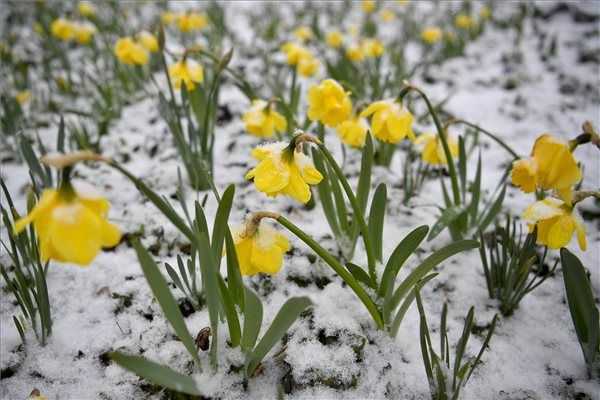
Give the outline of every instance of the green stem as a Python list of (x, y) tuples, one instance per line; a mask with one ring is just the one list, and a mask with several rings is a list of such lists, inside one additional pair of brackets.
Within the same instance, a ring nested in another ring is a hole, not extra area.
[(295, 115), (296, 114), (295, 99), (295, 90), (297, 79), (297, 71), (296, 67), (293, 67), (292, 71), (292, 81), (290, 89), (290, 98), (289, 103), (291, 111), (292, 109), (292, 114)]
[(283, 216), (278, 216), (277, 221), (304, 242), (336, 272), (350, 287), (363, 303), (371, 315), (376, 324), (378, 329), (383, 329), (384, 326), (381, 314), (376, 305), (365, 291), (351, 274), (342, 266), (340, 262), (303, 231)]
[(363, 213), (357, 200), (350, 186), (341, 169), (331, 154), (322, 143), (318, 145), (321, 152), (334, 170), (339, 179), (350, 202), (354, 213), (354, 217), (358, 222), (362, 235), (365, 248), (367, 254), (369, 274), (373, 282), (376, 283), (377, 279), (375, 268), (376, 259), (373, 247), (371, 241), (368, 227), (365, 221)]
[(461, 119), (456, 119), (458, 120), (453, 120), (446, 124), (446, 128), (447, 127), (453, 124), (463, 124), (479, 131), (483, 133), (496, 142), (508, 152), (511, 154), (514, 159), (519, 159), (520, 157), (513, 149), (498, 137), (490, 132), (484, 129), (477, 125)]

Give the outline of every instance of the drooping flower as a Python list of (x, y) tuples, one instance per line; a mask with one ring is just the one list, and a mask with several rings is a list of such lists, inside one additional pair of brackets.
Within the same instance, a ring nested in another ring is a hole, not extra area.
[(416, 139), (412, 129), (413, 117), (409, 110), (393, 100), (382, 100), (370, 104), (366, 109), (361, 112), (360, 117), (367, 117), (372, 115), (371, 122), (372, 130), (375, 137), (380, 140), (389, 143), (396, 143), (407, 137), (412, 140)]
[(53, 21), (50, 28), (52, 35), (57, 38), (61, 40), (66, 41), (73, 39), (75, 32), (74, 26), (72, 22), (66, 19), (62, 18), (58, 18)]
[(280, 271), (283, 261), (283, 255), (291, 248), (287, 237), (270, 226), (261, 220), (254, 232), (249, 232), (248, 225), (233, 230), (232, 234), (238, 259), (241, 274), (247, 276), (263, 273), (273, 275)]
[(343, 88), (339, 83), (332, 79), (327, 79), (316, 85), (312, 85), (308, 92), (308, 101), (309, 105), (307, 113), (308, 118), (312, 121), (318, 121), (327, 126), (334, 127), (349, 118), (352, 112), (352, 103), (348, 92), (345, 92)]
[(318, 71), (320, 64), (319, 60), (315, 57), (309, 51), (305, 56), (301, 58), (297, 66), (297, 70), (300, 75), (305, 77), (309, 77), (314, 75)]
[(312, 39), (313, 37), (313, 33), (311, 29), (309, 27), (305, 26), (300, 26), (294, 30), (293, 34), (299, 41), (304, 42), (305, 42)]
[(283, 133), (287, 128), (287, 121), (281, 114), (276, 111), (274, 104), (269, 105), (268, 101), (260, 100), (253, 100), (251, 107), (242, 117), (247, 131), (256, 136), (266, 138), (272, 137), (276, 132)]
[(78, 10), (81, 15), (87, 18), (88, 18), (92, 17), (96, 15), (96, 7), (89, 1), (80, 1), (78, 4)]
[(159, 52), (159, 44), (156, 36), (149, 32), (144, 30), (138, 33), (138, 39), (141, 45), (147, 50), (152, 53)]
[(474, 24), (474, 22), (471, 16), (466, 14), (458, 14), (455, 18), (455, 26), (461, 29), (468, 30), (472, 28)]
[(396, 17), (396, 15), (392, 10), (388, 9), (383, 9), (380, 13), (380, 17), (383, 22), (388, 23), (393, 21)]
[(149, 57), (148, 53), (144, 47), (140, 44), (135, 41), (130, 37), (124, 37), (118, 39), (115, 45), (114, 52), (118, 59), (123, 63), (129, 65), (145, 65), (148, 61)]
[(169, 76), (175, 88), (180, 89), (183, 83), (188, 91), (193, 91), (198, 83), (202, 83), (204, 78), (202, 66), (196, 61), (188, 59), (184, 59), (169, 66)]
[(575, 232), (581, 250), (586, 250), (587, 246), (585, 227), (574, 208), (560, 200), (552, 197), (548, 197), (543, 200), (535, 202), (525, 210), (523, 216), (531, 232), (537, 225), (537, 243), (546, 246), (551, 249), (559, 249), (568, 245)]
[(362, 46), (363, 50), (365, 56), (369, 58), (376, 58), (381, 56), (384, 52), (384, 46), (382, 42), (378, 39), (370, 38), (371, 39), (366, 39), (362, 42)]
[(254, 183), (257, 189), (269, 196), (286, 195), (291, 197), (302, 203), (307, 203), (311, 197), (310, 185), (317, 185), (323, 178), (321, 174), (314, 166), (313, 162), (308, 156), (283, 142), (277, 142), (253, 148), (252, 156), (259, 161), (258, 165), (246, 174), (246, 179), (254, 179)]
[(74, 37), (76, 41), (80, 44), (89, 44), (92, 38), (96, 31), (95, 26), (89, 23), (86, 22), (82, 23), (77, 23), (73, 24), (74, 33)]
[(374, 0), (362, 0), (361, 5), (362, 11), (368, 14), (372, 13), (375, 10), (376, 6), (376, 1)]
[(442, 37), (443, 34), (441, 29), (437, 27), (426, 27), (421, 33), (421, 39), (425, 42), (429, 44), (433, 44), (438, 42)]
[(353, 147), (360, 148), (364, 146), (369, 126), (365, 118), (355, 116), (341, 123), (336, 127), (336, 131), (343, 143)]
[(362, 61), (365, 57), (364, 50), (361, 45), (355, 44), (351, 44), (346, 50), (346, 57), (350, 60), (354, 62), (358, 62)]
[(327, 33), (326, 37), (326, 41), (327, 45), (333, 48), (338, 48), (342, 46), (343, 42), (343, 36), (341, 32), (336, 30), (335, 31), (331, 31)]
[(46, 189), (39, 201), (28, 215), (16, 221), (14, 228), (15, 233), (19, 233), (28, 225), (33, 223), (39, 239), (40, 256), (43, 263), (50, 259), (62, 262), (70, 262), (84, 266), (89, 264), (95, 257), (102, 247), (112, 247), (120, 243), (121, 233), (117, 226), (106, 220), (110, 205), (107, 199), (93, 193), (93, 188), (85, 187), (81, 184), (55, 189)]
[(186, 33), (191, 31), (200, 30), (204, 28), (208, 25), (208, 20), (205, 14), (192, 12), (188, 12), (186, 13), (182, 13), (176, 16), (176, 23), (179, 30)]
[[(421, 149), (421, 156), (424, 162), (433, 165), (447, 165), (447, 160), (442, 143), (438, 135), (433, 133), (425, 133), (418, 136), (414, 143)], [(457, 140), (453, 136), (447, 135), (446, 138), (449, 150), (452, 157), (457, 157), (459, 152)]]
[(292, 42), (288, 42), (282, 45), (281, 50), (287, 55), (287, 63), (292, 66), (296, 66), (297, 72), (303, 76), (308, 77), (313, 75), (318, 69), (320, 64), (319, 62), (310, 50), (303, 46)]

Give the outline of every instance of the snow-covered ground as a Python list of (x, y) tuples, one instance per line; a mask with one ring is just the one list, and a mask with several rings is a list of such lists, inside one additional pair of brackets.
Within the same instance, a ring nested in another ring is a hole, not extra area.
[[(240, 365), (241, 353), (227, 348), (227, 326), (220, 328), (220, 371), (194, 374), (200, 389), (210, 398), (243, 399), (277, 398), (279, 392), (292, 399), (325, 398), (370, 399), (427, 399), (429, 392), (419, 344), (418, 311), (411, 307), (395, 340), (375, 329), (368, 313), (356, 297), (328, 267), (312, 257), (312, 251), (291, 235), (292, 250), (286, 255), (283, 270), (273, 277), (259, 276), (244, 279), (264, 300), (265, 328), (288, 297), (303, 295), (311, 297), (314, 307), (290, 328), (284, 347), (278, 345), (265, 360), (263, 372), (243, 386), (243, 375), (230, 371), (230, 365)], [(152, 296), (132, 248), (122, 243), (115, 251), (101, 253), (89, 268), (51, 264), (48, 279), (53, 318), (53, 333), (45, 347), (39, 347), (32, 335), (24, 348), (11, 319), (20, 312), (11, 295), (2, 288), (0, 300), (0, 399), (24, 399), (35, 386), (50, 399), (120, 399), (161, 398), (157, 389), (108, 360), (106, 353), (115, 350), (142, 355), (183, 372), (189, 371), (189, 356), (176, 338)], [(528, 154), (535, 138), (544, 131), (568, 139), (578, 134), (585, 119), (600, 124), (600, 5), (572, 3), (570, 11), (553, 3), (537, 3), (541, 13), (525, 21), (522, 44), (515, 48), (513, 31), (490, 28), (476, 42), (469, 44), (465, 55), (428, 70), (435, 81), (418, 77), (413, 81), (438, 102), (450, 95), (444, 110), (498, 134), (520, 154)], [(462, 394), (464, 399), (600, 399), (600, 383), (589, 380), (568, 310), (560, 269), (522, 302), (512, 317), (500, 318), (490, 346)], [(331, 250), (336, 248), (320, 206), (309, 211), (288, 198), (268, 198), (243, 179), (245, 172), (254, 164), (249, 150), (260, 142), (245, 132), (240, 117), (249, 103), (232, 84), (224, 86), (221, 101), (234, 116), (216, 128), (215, 182), (221, 192), (229, 183), (237, 186), (230, 224), (240, 223), (248, 212), (263, 210), (280, 212)], [(173, 196), (180, 162), (167, 127), (158, 114), (157, 98), (146, 98), (126, 108), (100, 144), (104, 154), (119, 160), (160, 194)], [(447, 301), (449, 308), (448, 326), (451, 343), (457, 342), (468, 307), (475, 306), (478, 327), (484, 328), (497, 312), (496, 303), (488, 298), (478, 252), (474, 250), (454, 257), (439, 268), (440, 275), (425, 287), (422, 293), (430, 327), (437, 332), (442, 305)], [(144, 227), (143, 245), (152, 248), (156, 261), (173, 263), (185, 238), (120, 174), (103, 165), (78, 165), (77, 176), (101, 189), (113, 204), (109, 217), (128, 233)], [(393, 250), (400, 238), (418, 225), (435, 223), (441, 196), (438, 179), (431, 179), (407, 207), (402, 205), (402, 152), (398, 151), (389, 169), (376, 167), (372, 183), (386, 182), (390, 201), (384, 229), (384, 257)], [(594, 292), (600, 294), (600, 207), (589, 199), (579, 206), (587, 211), (585, 220), (589, 247), (584, 253), (573, 243), (570, 247), (590, 270)], [(507, 152), (490, 141), (483, 138), (484, 185), (492, 191), (510, 159)], [(3, 161), (1, 173), (21, 210), (24, 206), (24, 189), (29, 175), (25, 165)], [(575, 155), (585, 166), (584, 188), (600, 188), (600, 157), (591, 145), (577, 149)], [(510, 187), (503, 210), (519, 216), (533, 198)], [(424, 252), (409, 259), (402, 277), (426, 255), (452, 241), (445, 231), (435, 240), (422, 245)], [(187, 315), (186, 323), (193, 335), (210, 323), (206, 309)], [(229, 4), (227, 12), (238, 32), (248, 28), (241, 11), (250, 5)], [(557, 37), (557, 53), (544, 59), (545, 37)], [(353, 177), (359, 166), (359, 155), (351, 152), (344, 169)], [(39, 131), (43, 141), (53, 146), (56, 126)], [(484, 333), (472, 337), (469, 347), (471, 355), (480, 348)], [(339, 154), (338, 139), (329, 131), (326, 143)], [(216, 206), (212, 198), (207, 202), (206, 215), (211, 222)], [(499, 4), (499, 13), (511, 11), (517, 4)], [(366, 258), (360, 243), (354, 259), (361, 262)], [(196, 196), (189, 188), (187, 201), (192, 204)], [(177, 299), (184, 295), (173, 287)], [(451, 133), (462, 134), (458, 126)], [(235, 66), (246, 61), (234, 59)]]

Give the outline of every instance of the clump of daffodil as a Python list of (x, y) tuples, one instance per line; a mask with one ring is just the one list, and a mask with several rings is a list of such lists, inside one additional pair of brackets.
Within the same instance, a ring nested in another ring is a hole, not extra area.
[(70, 21), (66, 19), (62, 18), (57, 18), (51, 23), (50, 30), (52, 35), (57, 38), (64, 41), (68, 41), (74, 38), (75, 34), (75, 29), (74, 24)]
[(281, 114), (276, 111), (275, 104), (262, 100), (258, 99), (252, 101), (252, 104), (249, 110), (244, 114), (242, 118), (245, 124), (246, 130), (250, 133), (256, 136), (266, 138), (270, 138), (274, 136), (276, 132), (281, 133), (285, 132), (287, 128), (287, 121)]
[(372, 115), (371, 120), (371, 126), (374, 136), (381, 141), (389, 143), (397, 143), (407, 137), (412, 140), (416, 139), (412, 129), (413, 117), (409, 110), (393, 100), (382, 100), (371, 104), (361, 112), (360, 117), (368, 117)]
[[(46, 189), (38, 202), (28, 215), (15, 222), (14, 230), (17, 234), (24, 230), (32, 222), (39, 239), (40, 256), (43, 263), (51, 259), (61, 262), (69, 262), (84, 266), (90, 264), (102, 247), (112, 247), (118, 244), (121, 238), (121, 233), (117, 226), (111, 223), (107, 219), (110, 204), (107, 199), (94, 193), (93, 187), (87, 187), (83, 184), (71, 183), (69, 177), (70, 165), (63, 172), (61, 186), (57, 189)], [(68, 156), (50, 156), (58, 159), (64, 159)]]
[(197, 84), (201, 84), (204, 79), (203, 67), (198, 62), (185, 58), (169, 66), (169, 76), (175, 88), (180, 89), (183, 83), (188, 91), (194, 90)]
[(300, 138), (309, 135), (298, 135), (289, 143), (277, 142), (256, 147), (252, 151), (252, 156), (259, 161), (258, 165), (246, 174), (246, 179), (253, 179), (257, 189), (269, 196), (287, 195), (302, 203), (307, 203), (311, 197), (311, 191), (308, 185), (316, 185), (324, 178), (314, 166), (312, 160), (299, 149)]
[(362, 0), (361, 5), (362, 11), (368, 14), (369, 14), (375, 11), (376, 5), (376, 1), (374, 0)]
[(587, 244), (584, 224), (572, 206), (556, 198), (548, 197), (543, 200), (538, 201), (528, 207), (524, 212), (523, 216), (531, 232), (537, 225), (537, 243), (546, 246), (551, 249), (559, 249), (568, 245), (570, 242), (574, 233), (576, 233), (579, 246), (582, 250), (586, 250)]
[(293, 31), (293, 36), (301, 42), (305, 42), (311, 40), (313, 37), (313, 33), (311, 29), (307, 26), (300, 26)]
[(343, 36), (341, 32), (336, 30), (332, 31), (331, 31), (326, 34), (326, 44), (330, 47), (336, 49), (341, 47), (343, 43)]
[(364, 39), (361, 46), (362, 46), (365, 57), (370, 58), (377, 58), (383, 55), (384, 51), (385, 51), (383, 43), (379, 40), (374, 38)]
[(357, 44), (351, 44), (346, 50), (346, 57), (350, 60), (354, 62), (359, 62), (363, 60), (365, 58), (364, 49), (363, 47)]
[(87, 18), (95, 17), (96, 13), (96, 7), (89, 1), (80, 1), (78, 4), (78, 13)]
[(74, 39), (80, 44), (89, 44), (93, 36), (96, 32), (95, 26), (89, 23), (85, 22), (83, 23), (74, 23), (73, 25), (74, 35)]
[(244, 226), (232, 230), (234, 242), (241, 274), (248, 276), (254, 275), (258, 273), (263, 273), (273, 275), (279, 272), (283, 263), (283, 255), (291, 248), (287, 237), (270, 226), (265, 223), (262, 218), (264, 213), (255, 213), (249, 218)]
[(380, 13), (380, 17), (383, 22), (388, 23), (393, 21), (396, 17), (396, 15), (392, 10), (388, 9), (383, 9)]
[(176, 24), (180, 31), (186, 33), (190, 32), (204, 29), (208, 24), (208, 20), (205, 14), (193, 12), (187, 12), (176, 15), (175, 20)]
[(137, 36), (139, 42), (148, 52), (154, 53), (159, 51), (159, 44), (156, 36), (149, 32), (144, 30), (138, 33)]
[(342, 142), (350, 146), (357, 148), (361, 148), (364, 146), (369, 126), (365, 118), (355, 116), (341, 123), (336, 127), (336, 131)]
[(441, 29), (437, 27), (426, 27), (421, 33), (421, 39), (426, 43), (431, 45), (437, 43), (441, 39), (443, 34)]
[(466, 14), (458, 14), (455, 18), (454, 22), (456, 27), (464, 30), (468, 30), (474, 27), (474, 23), (473, 19), (470, 15)]
[(308, 105), (307, 116), (312, 121), (319, 121), (324, 125), (330, 127), (334, 127), (346, 120), (351, 116), (352, 110), (352, 104), (349, 92), (346, 92), (342, 86), (336, 81), (332, 79), (326, 79), (317, 85), (315, 84), (310, 87), (308, 93)]
[(144, 65), (148, 63), (149, 57), (148, 53), (144, 46), (131, 38), (132, 37), (122, 37), (117, 40), (114, 48), (114, 52), (119, 61), (127, 65)]
[(292, 42), (287, 42), (280, 48), (287, 55), (287, 63), (292, 66), (296, 66), (297, 72), (301, 75), (307, 77), (314, 75), (320, 66), (319, 62), (310, 50), (303, 46)]
[[(431, 133), (425, 133), (418, 136), (414, 143), (421, 149), (421, 156), (423, 161), (428, 164), (436, 166), (441, 165), (447, 165), (447, 160), (441, 140), (437, 134)], [(452, 136), (447, 135), (446, 138), (449, 149), (452, 157), (457, 157), (459, 150), (457, 140)]]
[(513, 163), (512, 174), (512, 183), (526, 193), (533, 192), (537, 189), (548, 190), (556, 190), (561, 198), (570, 204), (574, 187), (582, 178), (582, 173), (572, 153), (572, 149), (568, 142), (554, 137), (549, 134), (544, 134), (536, 139), (530, 158), (518, 160)]
[(22, 106), (29, 102), (31, 98), (31, 92), (28, 90), (22, 90), (24, 91), (19, 91), (15, 96), (16, 101)]

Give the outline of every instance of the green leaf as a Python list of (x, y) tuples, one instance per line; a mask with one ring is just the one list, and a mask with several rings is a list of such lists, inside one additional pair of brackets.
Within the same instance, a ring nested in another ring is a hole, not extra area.
[(389, 288), (393, 289), (395, 279), (401, 268), (406, 261), (415, 251), (419, 246), (427, 234), (429, 228), (426, 224), (418, 227), (405, 236), (401, 242), (397, 246), (392, 253), (389, 258), (383, 273), (379, 289), (379, 296), (385, 296)]
[(149, 285), (164, 314), (165, 318), (169, 321), (175, 332), (186, 348), (200, 369), (200, 363), (194, 341), (188, 330), (177, 303), (169, 289), (166, 281), (155, 262), (147, 251), (140, 243), (137, 239), (133, 239), (132, 244), (135, 250), (144, 274)]
[(477, 167), (476, 172), (475, 179), (473, 183), (472, 188), (471, 202), (469, 208), (472, 222), (473, 220), (474, 222), (477, 218), (479, 204), (481, 192), (481, 151), (479, 154)]
[(328, 166), (328, 174), (330, 185), (331, 190), (335, 201), (335, 209), (337, 213), (337, 218), (340, 228), (344, 235), (348, 237), (350, 236), (349, 218), (345, 201), (344, 196), (341, 189), (339, 179), (336, 174), (333, 170), (331, 166)]
[(195, 382), (191, 377), (183, 375), (170, 368), (138, 356), (132, 356), (117, 352), (113, 352), (109, 354), (110, 359), (114, 361), (122, 367), (153, 383), (169, 389), (195, 396), (203, 396), (197, 387)]
[(420, 291), (425, 284), (438, 275), (437, 273), (433, 273), (428, 275), (416, 284), (415, 287), (404, 300), (397, 313), (390, 327), (390, 335), (395, 338), (398, 332), (399, 328), (404, 316), (414, 301), (416, 296), (416, 293)]
[(24, 329), (21, 323), (16, 316), (13, 315), (12, 317), (13, 321), (21, 339), (23, 344), (27, 343), (26, 342), (26, 339)]
[(225, 233), (228, 229), (228, 221), (236, 187), (232, 184), (227, 187), (222, 196), (217, 209), (214, 221), (212, 236), (212, 247), (214, 256), (218, 261), (221, 258)]
[(186, 295), (186, 291), (185, 291), (182, 283), (179, 277), (175, 271), (171, 266), (170, 264), (166, 263), (165, 264), (165, 268), (172, 281), (177, 287), (180, 290)]
[(207, 236), (207, 240), (209, 240), (208, 235), (209, 229), (208, 231), (208, 226), (205, 214), (203, 209), (199, 202), (196, 200), (194, 204), (195, 204), (195, 219), (194, 221), (197, 229), (199, 233), (203, 233)]
[(233, 347), (238, 347), (240, 343), (241, 331), (239, 321), (235, 307), (234, 301), (231, 297), (227, 287), (221, 276), (217, 275), (220, 293), (228, 325), (231, 345)]
[(373, 159), (373, 145), (370, 133), (367, 133), (366, 138), (365, 145), (362, 150), (361, 166), (357, 189), (357, 201), (363, 213), (365, 212), (368, 200), (370, 190)]
[(461, 135), (458, 139), (459, 143), (459, 151), (458, 166), (459, 178), (463, 196), (463, 198), (466, 191), (466, 187), (467, 183), (466, 181), (467, 173), (467, 156), (464, 139)]
[(337, 239), (341, 234), (340, 228), (337, 221), (337, 217), (333, 201), (332, 192), (330, 184), (330, 180), (327, 169), (325, 166), (321, 152), (314, 148), (312, 150), (313, 160), (316, 168), (324, 177), (317, 186), (320, 200), (325, 215), (333, 234)]
[(247, 373), (251, 377), (256, 368), (267, 354), (280, 340), (303, 311), (312, 304), (308, 297), (293, 297), (288, 300), (281, 308), (275, 317), (271, 325), (248, 358), (248, 362)]
[(245, 292), (244, 323), (243, 328), (241, 346), (244, 351), (249, 352), (254, 348), (262, 325), (263, 313), (263, 308), (262, 303), (256, 294), (251, 290), (245, 287), (244, 286)]
[(433, 226), (430, 231), (428, 236), (427, 241), (430, 241), (439, 235), (446, 227), (450, 225), (462, 215), (464, 211), (463, 207), (457, 206), (451, 206), (443, 210), (439, 218)]
[(505, 185), (491, 207), (482, 219), (478, 226), (478, 230), (483, 232), (491, 222), (493, 222), (495, 218), (502, 208), (502, 204), (505, 196), (506, 189), (506, 185)]
[(367, 272), (364, 269), (357, 265), (352, 263), (346, 263), (345, 265), (348, 270), (354, 277), (357, 280), (369, 287), (375, 289), (375, 283), (371, 279)]
[(382, 261), (383, 255), (383, 238), (384, 218), (386, 209), (387, 197), (387, 191), (385, 183), (378, 184), (378, 186), (374, 194), (370, 210), (368, 222), (369, 233), (371, 237), (376, 257), (379, 261)]
[(239, 305), (244, 310), (244, 289), (234, 242), (231, 233), (228, 229), (225, 236), (226, 245), (227, 267), (227, 275), (229, 291), (235, 303)]

